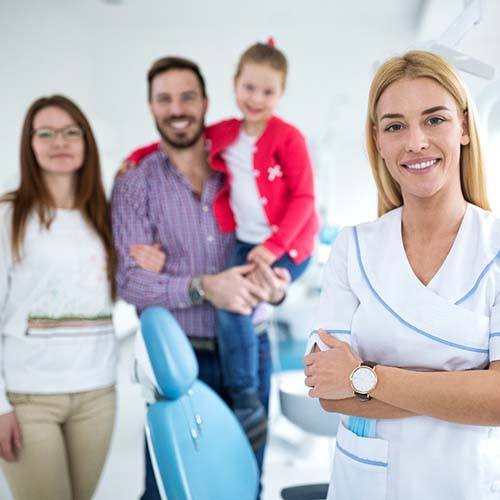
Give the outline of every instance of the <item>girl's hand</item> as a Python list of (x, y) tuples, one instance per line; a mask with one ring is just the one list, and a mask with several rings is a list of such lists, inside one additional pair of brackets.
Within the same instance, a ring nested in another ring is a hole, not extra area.
[(159, 150), (160, 142), (155, 142), (144, 146), (140, 147), (132, 152), (127, 157), (122, 163), (119, 168), (119, 169), (115, 175), (115, 179), (116, 178), (136, 168), (146, 156)]
[(14, 411), (1, 415), (0, 416), (0, 457), (9, 462), (12, 462), (16, 460), (15, 450), (21, 449), (22, 445), (22, 436), (20, 426), (16, 415)]
[(276, 261), (275, 255), (262, 245), (258, 245), (253, 248), (247, 255), (247, 259), (249, 262), (260, 263), (270, 266)]
[(131, 170), (135, 169), (137, 167), (138, 163), (137, 163), (132, 160), (126, 159), (124, 160), (123, 160), (119, 167), (119, 168), (115, 175), (115, 178), (117, 178)]
[(324, 330), (320, 330), (319, 333), (321, 339), (330, 349), (326, 351), (318, 352), (313, 352), (305, 356), (304, 361), (306, 366), (304, 372), (306, 376), (305, 383), (311, 389), (308, 396), (334, 400), (350, 398), (354, 396), (350, 383), (350, 373), (360, 364), (361, 360), (358, 355), (353, 352), (349, 344), (338, 340), (334, 337), (327, 334)]
[(163, 270), (166, 260), (166, 254), (161, 250), (159, 244), (149, 245), (140, 244), (130, 245), (130, 256), (134, 258), (138, 266), (145, 270), (158, 273)]

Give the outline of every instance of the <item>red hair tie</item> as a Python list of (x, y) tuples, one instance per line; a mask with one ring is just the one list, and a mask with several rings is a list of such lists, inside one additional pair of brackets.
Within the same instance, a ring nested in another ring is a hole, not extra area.
[(269, 37), (267, 40), (266, 44), (272, 47), (275, 47), (275, 41), (273, 37)]

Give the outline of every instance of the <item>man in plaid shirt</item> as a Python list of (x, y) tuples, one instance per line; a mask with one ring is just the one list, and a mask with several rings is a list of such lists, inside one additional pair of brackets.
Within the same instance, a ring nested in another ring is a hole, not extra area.
[[(207, 160), (207, 143), (204, 136), (204, 119), (208, 104), (203, 77), (196, 63), (181, 58), (167, 57), (155, 62), (148, 73), (149, 103), (161, 139), (161, 146), (144, 152), (140, 164), (117, 177), (112, 196), (112, 214), (113, 230), (118, 259), (117, 282), (120, 296), (137, 307), (138, 313), (148, 306), (164, 306), (175, 316), (190, 339), (199, 363), (199, 377), (227, 400), (224, 390), (215, 334), (215, 307), (237, 313), (248, 314), (261, 302), (278, 303), (284, 296), (289, 277), (286, 272), (252, 264), (225, 269), (235, 240), (234, 233), (221, 233), (212, 212), (212, 202), (223, 184), (223, 174), (211, 170)], [(269, 340), (264, 327), (259, 334), (259, 395), (264, 407), (268, 407), (271, 366)], [(260, 468), (262, 466), (267, 430), (266, 425), (248, 434)], [(142, 500), (160, 499), (149, 455), (146, 449), (146, 487)]]

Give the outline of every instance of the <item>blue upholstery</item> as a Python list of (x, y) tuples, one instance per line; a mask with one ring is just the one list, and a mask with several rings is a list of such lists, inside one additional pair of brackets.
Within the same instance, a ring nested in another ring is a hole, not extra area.
[(153, 307), (145, 310), (141, 316), (141, 329), (148, 354), (162, 396), (168, 399), (176, 399), (186, 393), (198, 376), (198, 365), (194, 353), (188, 340), (181, 327), (174, 317), (164, 309), (159, 307)]
[(198, 368), (194, 352), (181, 327), (169, 312), (161, 308), (149, 308), (141, 316), (142, 334), (155, 376), (163, 397), (148, 408), (146, 429), (157, 480), (161, 494), (169, 500), (255, 500), (258, 492), (259, 476), (257, 464), (251, 448), (240, 425), (231, 411), (216, 393), (205, 384), (197, 380)]

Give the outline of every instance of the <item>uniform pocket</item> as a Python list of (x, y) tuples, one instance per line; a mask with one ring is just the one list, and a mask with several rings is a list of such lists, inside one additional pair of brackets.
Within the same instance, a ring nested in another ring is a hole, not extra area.
[(350, 431), (341, 423), (337, 434), (332, 476), (327, 500), (386, 500), (387, 486), (388, 451), (388, 441), (376, 438), (370, 438), (360, 437)]

